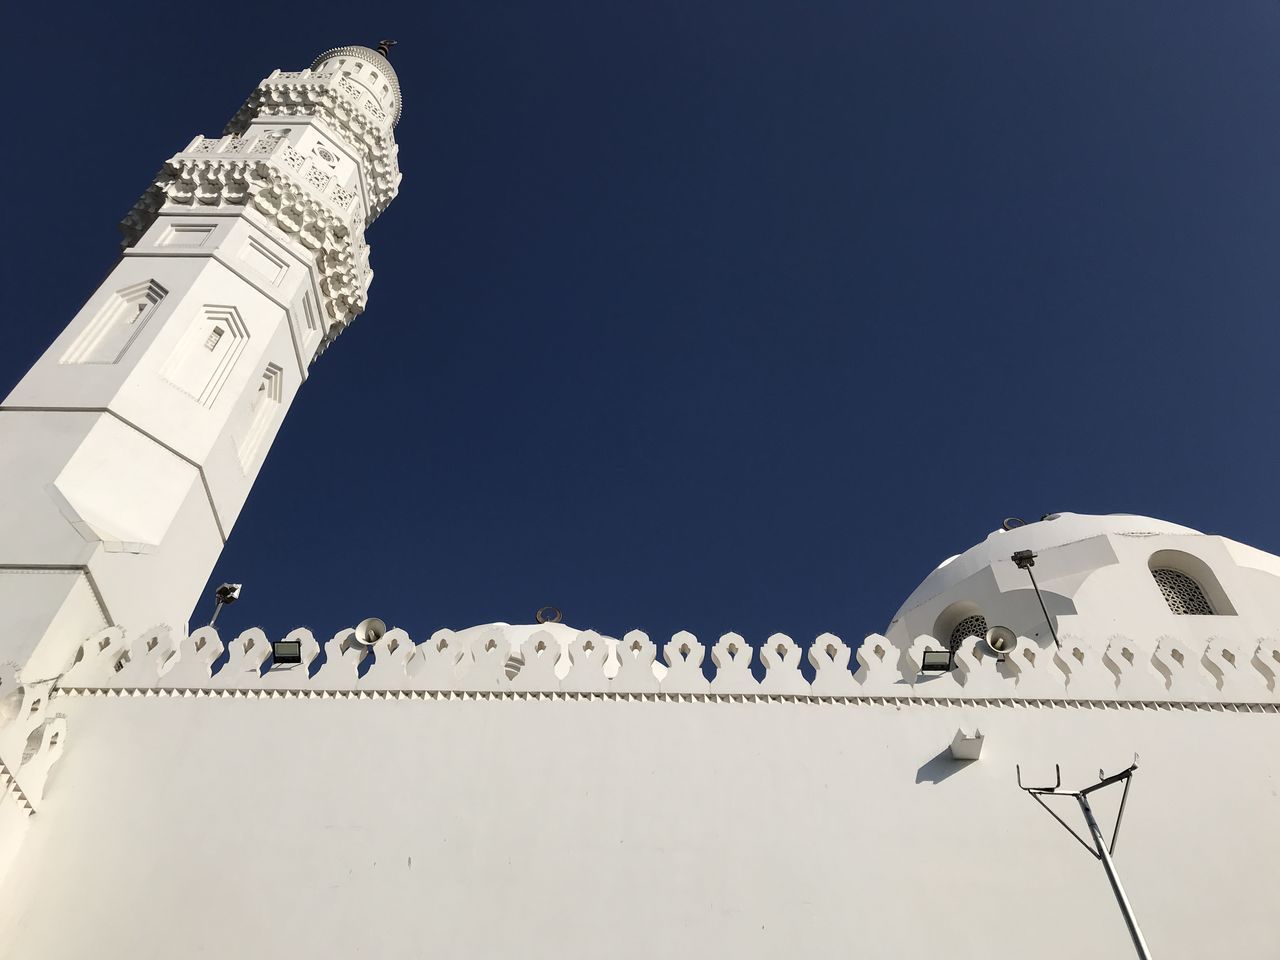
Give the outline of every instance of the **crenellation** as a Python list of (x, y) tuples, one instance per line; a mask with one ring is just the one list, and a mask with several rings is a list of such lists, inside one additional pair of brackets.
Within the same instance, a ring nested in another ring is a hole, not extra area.
[(962, 682), (966, 695), (984, 697), (988, 695), (1000, 696), (1012, 686), (1016, 693), (1024, 676), (1016, 659), (1007, 656), (998, 657), (987, 652), (970, 638), (957, 653), (957, 669), (952, 671), (958, 682)]
[(601, 690), (600, 678), (604, 677), (611, 688), (615, 684), (619, 666), (615, 653), (607, 640), (594, 630), (583, 630), (568, 644), (567, 653), (570, 667), (559, 684), (562, 690), (576, 692), (593, 692)]
[(65, 687), (96, 687), (113, 678), (119, 659), (126, 651), (125, 633), (122, 627), (112, 626), (92, 635), (82, 642), (73, 662), (60, 678), (60, 684)]
[(1132, 699), (1157, 701), (1164, 699), (1168, 692), (1167, 679), (1157, 670), (1154, 659), (1155, 644), (1140, 639), (1115, 635), (1109, 639), (1103, 659), (1104, 664), (1117, 676), (1117, 689), (1122, 687), (1131, 694)]
[(178, 648), (169, 625), (161, 624), (149, 630), (127, 637), (125, 649), (113, 664), (116, 684), (122, 687), (155, 687), (166, 666), (176, 653)]
[(659, 688), (659, 676), (656, 646), (645, 632), (634, 630), (625, 634), (617, 646), (615, 652), (619, 665), (612, 684), (613, 689), (621, 693), (646, 695), (657, 693)]
[(501, 627), (486, 627), (469, 635), (463, 655), (458, 662), (460, 672), (455, 682), (455, 689), (462, 691), (488, 691), (508, 688), (507, 663), (511, 655), (510, 642)]
[(52, 701), (55, 691), (55, 680), (22, 680), (15, 663), (0, 664), (0, 768), (8, 782), (0, 785), (28, 814), (38, 811), (50, 771), (60, 758), (65, 745), (67, 722), (65, 715), (52, 710)]
[(759, 684), (759, 692), (768, 695), (802, 695), (808, 693), (810, 686), (801, 672), (802, 649), (787, 634), (775, 633), (770, 636), (760, 648), (760, 659), (765, 673)]
[(417, 649), (406, 631), (396, 628), (387, 631), (370, 649), (371, 661), (364, 668), (362, 680), (365, 685), (377, 688), (388, 687), (394, 689), (404, 687), (418, 664)]
[(558, 691), (561, 685), (556, 666), (560, 656), (560, 645), (549, 631), (541, 630), (533, 633), (520, 644), (518, 659), (518, 670), (508, 678), (510, 690), (549, 692)]
[(159, 667), (159, 685), (168, 688), (184, 689), (208, 687), (213, 679), (214, 665), (224, 656), (225, 648), (214, 627), (205, 626), (180, 639), (173, 655)]
[(411, 686), (415, 689), (454, 689), (459, 673), (460, 662), (466, 651), (458, 635), (453, 630), (441, 629), (432, 634), (428, 640), (417, 648), (414, 668), (411, 674)]
[[(800, 647), (783, 634), (773, 634), (761, 650), (762, 677), (752, 673), (753, 648), (739, 633), (725, 633), (709, 648), (689, 632), (677, 632), (664, 647), (665, 665), (655, 658), (655, 645), (639, 630), (616, 640), (585, 630), (564, 641), (548, 630), (533, 630), (515, 645), (503, 624), (460, 631), (441, 629), (419, 645), (404, 629), (392, 629), (371, 646), (357, 641), (353, 629), (341, 630), (322, 646), (305, 627), (290, 632), (285, 639), (299, 643), (301, 664), (273, 664), (269, 639), (260, 629), (249, 629), (224, 645), (209, 626), (176, 640), (164, 625), (130, 637), (117, 627), (102, 631), (84, 642), (77, 660), (57, 683), (60, 689), (86, 690), (362, 692), (422, 692), (470, 695), (543, 694), (785, 699), (906, 700), (936, 702), (1222, 704), (1277, 703), (1273, 680), (1260, 668), (1262, 645), (1218, 639), (1198, 657), (1167, 637), (1145, 648), (1132, 638), (1111, 636), (1104, 659), (1072, 637), (1069, 649), (1041, 648), (1026, 640), (1001, 659), (972, 637), (955, 650), (953, 670), (921, 674), (910, 650), (903, 670), (896, 649), (878, 634), (867, 637), (852, 655), (848, 645), (832, 634), (821, 634), (807, 649), (814, 676), (810, 683), (799, 670)], [(937, 648), (938, 640), (921, 636), (913, 649)], [(702, 668), (710, 653), (710, 678)]]
[(1158, 673), (1165, 677), (1165, 689), (1177, 699), (1199, 699), (1212, 698), (1219, 690), (1216, 679), (1204, 665), (1200, 657), (1195, 657), (1183, 643), (1174, 637), (1162, 636), (1157, 641), (1152, 657), (1152, 663)]
[(662, 693), (685, 694), (703, 694), (709, 692), (710, 684), (702, 669), (702, 664), (707, 650), (692, 633), (681, 631), (673, 635), (669, 642), (663, 646), (662, 655), (669, 672), (661, 678), (660, 687)]
[(739, 634), (731, 632), (723, 635), (712, 647), (711, 656), (715, 671), (709, 687), (710, 692), (720, 694), (756, 694), (761, 692), (761, 686), (752, 673), (751, 667), (754, 651)]
[[(855, 660), (854, 677), (860, 695), (868, 696), (893, 696), (900, 690), (899, 683), (902, 679), (902, 674), (896, 671), (897, 651), (886, 637), (873, 633), (860, 643), (854, 653)], [(815, 646), (823, 640), (820, 636)], [(817, 686), (817, 676), (813, 682)]]
[(1277, 676), (1280, 672), (1280, 638), (1274, 637), (1264, 637), (1259, 640), (1250, 659), (1250, 663), (1264, 679), (1267, 690), (1273, 693), (1277, 691)]
[[(884, 638), (871, 638), (860, 647), (857, 673), (850, 674), (850, 660), (853, 652), (843, 640), (831, 633), (822, 633), (809, 648), (808, 659), (815, 672), (811, 687), (812, 693), (822, 696), (852, 696), (864, 691), (875, 694), (883, 684), (887, 689), (890, 670), (880, 655), (888, 656), (889, 647), (886, 641), (879, 643)], [(863, 662), (863, 650), (870, 643), (871, 649), (867, 663)]]

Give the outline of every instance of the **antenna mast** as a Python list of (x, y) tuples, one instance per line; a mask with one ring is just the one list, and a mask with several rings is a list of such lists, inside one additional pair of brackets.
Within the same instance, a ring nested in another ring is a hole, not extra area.
[[(1136, 754), (1130, 768), (1108, 777), (1099, 769), (1099, 783), (1077, 791), (1061, 790), (1060, 766), (1055, 764), (1056, 783), (1050, 787), (1027, 787), (1022, 784), (1019, 765), (1015, 767), (1019, 787), (1030, 795), (1092, 855), (1102, 863), (1139, 957), (1143, 960), (1151, 960), (1151, 955), (1139, 927), (1112, 860), (1132, 777), (1138, 766), (1138, 758)], [(1105, 841), (1088, 801), (1089, 794), (1123, 780), (1124, 788), (1110, 844)], [(1073, 797), (1079, 802), (1093, 845), (1087, 842), (1040, 798), (1045, 795)]]

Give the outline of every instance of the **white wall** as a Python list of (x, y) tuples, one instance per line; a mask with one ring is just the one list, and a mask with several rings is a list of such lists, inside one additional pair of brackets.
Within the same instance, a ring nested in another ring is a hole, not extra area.
[[(0, 894), (0, 955), (44, 958), (213, 956), (530, 957), (777, 956), (1124, 958), (1133, 953), (1101, 868), (1014, 784), (1014, 763), (1035, 782), (1051, 779), (1054, 761), (1072, 786), (1141, 758), (1116, 858), (1155, 957), (1273, 956), (1280, 949), (1278, 813), (1277, 714), (1210, 710), (746, 701), (501, 699), (197, 698), (78, 696), (54, 700), (74, 734)], [(986, 733), (982, 759), (966, 765), (948, 759), (947, 746), (960, 726)]]

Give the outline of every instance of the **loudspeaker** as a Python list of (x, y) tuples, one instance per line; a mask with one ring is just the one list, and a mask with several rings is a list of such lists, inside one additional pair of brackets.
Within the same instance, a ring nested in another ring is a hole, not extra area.
[(354, 629), (355, 639), (365, 645), (372, 645), (384, 636), (387, 630), (385, 622), (377, 618), (367, 618), (359, 623)]
[(1002, 626), (993, 626), (987, 632), (985, 638), (988, 646), (997, 654), (1004, 655), (1013, 649), (1017, 643), (1017, 635), (1009, 628)]

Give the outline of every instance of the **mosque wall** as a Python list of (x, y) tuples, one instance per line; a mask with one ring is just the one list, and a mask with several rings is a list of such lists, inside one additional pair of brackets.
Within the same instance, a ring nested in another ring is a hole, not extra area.
[[(1263, 667), (1280, 661), (1270, 645), (1236, 645), (1235, 660), (1254, 672), (1194, 686), (1187, 677), (1124, 675), (1093, 699), (1050, 690), (1034, 672), (1007, 677), (971, 643), (959, 652), (964, 668), (928, 679), (911, 664), (917, 653), (871, 636), (843, 670), (847, 686), (826, 666), (807, 681), (789, 639), (777, 635), (763, 681), (729, 654), (742, 638), (721, 638), (712, 680), (701, 671), (704, 646), (685, 633), (672, 639), (658, 671), (641, 633), (615, 641), (587, 631), (499, 626), (437, 633), (420, 645), (392, 630), (369, 652), (345, 633), (322, 647), (297, 630), (304, 665), (272, 669), (258, 630), (223, 643), (208, 629), (174, 643), (163, 630), (128, 638), (115, 629), (100, 633), (28, 725), (61, 724), (66, 748), (32, 796), (26, 839), (0, 889), (0, 957), (172, 956), (176, 944), (234, 956), (625, 956), (1131, 957), (1133, 951), (1100, 865), (1017, 786), (1016, 764), (1027, 784), (1050, 784), (1059, 763), (1065, 787), (1082, 787), (1139, 760), (1115, 859), (1156, 957), (1268, 956), (1280, 943), (1273, 907), (1280, 892), (1280, 835), (1266, 827), (1280, 812), (1276, 692)], [(982, 733), (978, 759), (955, 759), (956, 735)], [(1120, 786), (1093, 795), (1104, 829), (1110, 825)], [(814, 646), (833, 646), (837, 663), (850, 649), (830, 635)], [(638, 665), (618, 661), (632, 642), (641, 644)], [(1068, 799), (1058, 808), (1078, 828), (1084, 824)]]
[[(1280, 812), (1276, 714), (1208, 710), (870, 702), (506, 698), (423, 699), (94, 697), (58, 698), (74, 736), (0, 897), (0, 955), (41, 957), (280, 956), (798, 956), (1122, 958), (1133, 952), (1100, 866), (1016, 786), (1015, 763), (1030, 783), (1052, 782), (1056, 762), (1068, 786), (1082, 786), (1141, 757), (1117, 850), (1117, 862), (1152, 950), (1158, 957), (1266, 956), (1280, 944), (1275, 919), (1280, 835), (1266, 827)], [(985, 735), (979, 760), (955, 761), (948, 747), (958, 729)], [(1106, 825), (1120, 787), (1095, 797)]]

